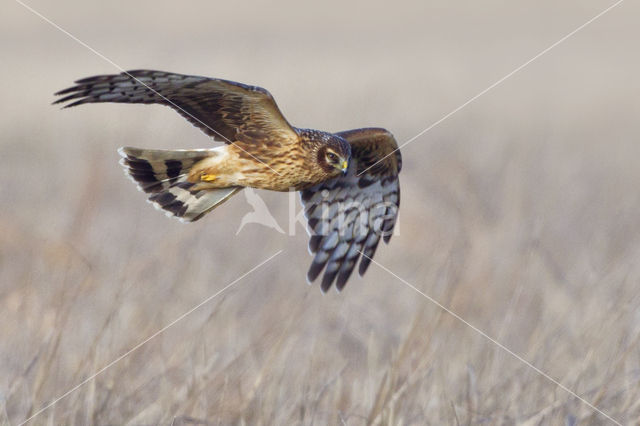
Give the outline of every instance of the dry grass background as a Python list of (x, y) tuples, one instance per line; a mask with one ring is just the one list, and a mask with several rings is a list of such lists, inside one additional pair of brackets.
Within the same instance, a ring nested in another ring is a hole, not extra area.
[[(241, 215), (251, 210), (241, 195), (198, 223), (185, 226), (154, 211), (121, 173), (115, 148), (124, 145), (163, 148), (208, 147), (209, 140), (168, 108), (98, 104), (64, 111), (50, 105), (53, 92), (84, 76), (117, 70), (11, 0), (2, 5), (2, 98), (0, 162), (0, 424), (15, 425), (280, 249), (284, 253), (32, 420), (31, 424), (510, 424), (607, 424), (607, 420), (376, 266), (362, 279), (353, 279), (341, 295), (305, 285), (304, 275), (310, 259), (302, 226), (292, 238), (252, 224), (235, 236)], [(492, 336), (624, 424), (640, 424), (640, 166), (638, 3), (628, 1), (405, 148), (400, 231), (375, 259)], [(125, 68), (153, 68), (227, 78), (268, 87), (292, 124), (334, 131), (363, 126), (385, 126), (403, 142), (612, 3), (603, 1), (543, 2), (358, 2), (346, 4), (170, 2), (101, 3), (33, 1), (28, 4)], [(287, 195), (263, 193), (282, 227), (288, 220)]]

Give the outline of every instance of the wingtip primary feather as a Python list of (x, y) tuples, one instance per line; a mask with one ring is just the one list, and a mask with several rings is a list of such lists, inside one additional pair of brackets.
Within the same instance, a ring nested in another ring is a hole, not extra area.
[(324, 296), (325, 295), (327, 294), (331, 286), (326, 286), (322, 285), (320, 286), (321, 292)]
[(326, 275), (325, 274), (321, 283), (321, 289), (323, 293), (327, 293), (331, 287), (333, 282), (333, 277), (330, 281), (327, 279), (324, 278), (328, 276)]

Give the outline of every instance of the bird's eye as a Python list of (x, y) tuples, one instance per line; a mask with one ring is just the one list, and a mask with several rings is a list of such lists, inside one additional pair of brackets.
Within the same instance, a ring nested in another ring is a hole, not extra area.
[(331, 162), (337, 162), (338, 158), (337, 155), (331, 152), (328, 152), (327, 155), (327, 159)]

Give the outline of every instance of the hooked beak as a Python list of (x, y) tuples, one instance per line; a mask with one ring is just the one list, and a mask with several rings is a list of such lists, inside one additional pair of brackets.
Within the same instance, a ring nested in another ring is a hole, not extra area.
[(348, 161), (343, 161), (341, 165), (341, 169), (343, 173), (344, 174), (346, 175), (347, 174), (348, 166)]

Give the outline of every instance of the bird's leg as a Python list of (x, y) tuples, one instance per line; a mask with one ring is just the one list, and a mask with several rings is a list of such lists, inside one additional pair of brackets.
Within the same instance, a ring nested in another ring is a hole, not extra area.
[(207, 173), (204, 171), (202, 171), (200, 175), (200, 180), (203, 181), (208, 182), (212, 182), (216, 180), (217, 178), (217, 176), (213, 174)]

